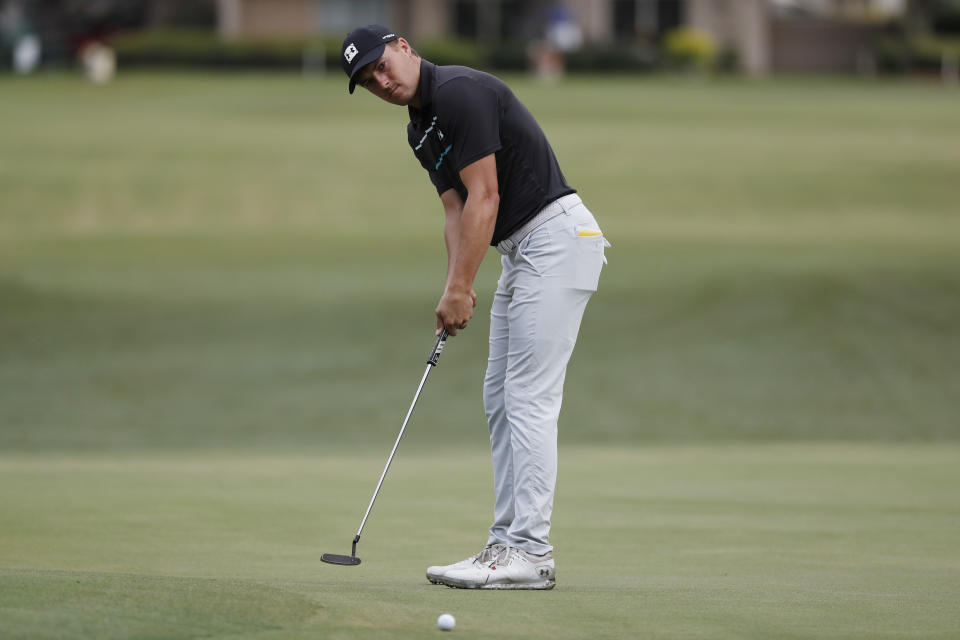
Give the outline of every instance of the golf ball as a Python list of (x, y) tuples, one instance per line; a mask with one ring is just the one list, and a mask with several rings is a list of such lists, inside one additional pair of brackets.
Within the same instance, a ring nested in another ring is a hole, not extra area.
[(439, 616), (437, 620), (437, 625), (439, 629), (446, 631), (452, 630), (455, 626), (456, 622), (454, 616), (448, 613), (446, 613)]

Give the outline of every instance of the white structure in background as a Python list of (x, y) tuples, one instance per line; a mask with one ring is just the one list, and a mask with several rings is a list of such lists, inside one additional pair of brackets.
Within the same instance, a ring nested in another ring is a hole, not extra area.
[(563, 52), (570, 52), (578, 50), (583, 44), (584, 40), (583, 33), (575, 16), (565, 5), (557, 3), (549, 10), (546, 32), (546, 36), (551, 45)]
[(770, 0), (772, 5), (779, 11), (786, 12), (804, 13), (820, 16), (843, 15), (861, 16), (870, 15), (881, 17), (885, 16), (900, 15), (905, 11), (907, 0)]
[(41, 60), (42, 48), (40, 39), (34, 33), (24, 11), (23, 2), (17, 1), (4, 2), (0, 0), (0, 42), (11, 42), (12, 64), (15, 72), (24, 75), (32, 73), (38, 66)]
[(32, 34), (26, 34), (19, 38), (13, 48), (13, 67), (15, 72), (19, 74), (26, 75), (32, 73), (38, 66), (40, 62), (42, 49), (40, 41), (38, 37)]

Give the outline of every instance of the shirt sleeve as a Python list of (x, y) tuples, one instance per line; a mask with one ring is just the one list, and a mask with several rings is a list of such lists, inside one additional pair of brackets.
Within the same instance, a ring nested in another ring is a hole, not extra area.
[(439, 172), (428, 170), (428, 174), (431, 181), (437, 191), (438, 195), (442, 195), (446, 191), (456, 186), (451, 183), (443, 176)]
[(470, 164), (501, 149), (500, 130), (500, 106), (498, 96), (494, 90), (483, 86), (468, 78), (455, 78), (444, 84), (438, 89), (435, 100), (438, 121), (442, 134), (450, 140), (451, 148), (449, 152), (451, 164), (457, 173)]

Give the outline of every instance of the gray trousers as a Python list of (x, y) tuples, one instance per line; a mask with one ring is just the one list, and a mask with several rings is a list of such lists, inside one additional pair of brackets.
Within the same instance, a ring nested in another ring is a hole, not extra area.
[(600, 272), (605, 263), (604, 248), (608, 246), (594, 217), (575, 194), (555, 201), (547, 209), (559, 207), (562, 212), (534, 229), (508, 252), (500, 246), (502, 269), (491, 311), (489, 359), (484, 384), (484, 405), (489, 427), (494, 475), (495, 508), (488, 544), (503, 543), (537, 555), (550, 552), (549, 535), (557, 473), (557, 426), (567, 365), (574, 348), (586, 304), (597, 288)]

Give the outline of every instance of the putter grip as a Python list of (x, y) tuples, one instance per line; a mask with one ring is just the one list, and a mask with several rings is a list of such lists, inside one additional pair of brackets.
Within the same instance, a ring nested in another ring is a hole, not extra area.
[(432, 366), (436, 366), (438, 363), (440, 355), (444, 347), (448, 334), (444, 328), (439, 336), (427, 363)]

